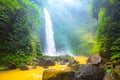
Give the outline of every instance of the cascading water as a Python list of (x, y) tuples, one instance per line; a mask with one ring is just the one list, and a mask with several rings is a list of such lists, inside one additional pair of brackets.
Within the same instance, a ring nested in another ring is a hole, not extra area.
[(45, 7), (44, 9), (45, 21), (45, 25), (46, 39), (46, 43), (45, 54), (50, 56), (54, 56), (56, 52), (54, 38), (54, 34), (52, 26), (52, 23), (49, 12), (48, 11)]

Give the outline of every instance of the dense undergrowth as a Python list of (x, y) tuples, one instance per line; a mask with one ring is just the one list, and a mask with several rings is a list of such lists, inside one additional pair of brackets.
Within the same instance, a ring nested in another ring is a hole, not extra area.
[(40, 28), (42, 25), (42, 12), (37, 4), (35, 3), (31, 0), (12, 0), (14, 1), (8, 0), (0, 0), (0, 65), (6, 66), (11, 63), (14, 63), (19, 66), (23, 64), (25, 64), (32, 60), (35, 57), (40, 56), (42, 55), (41, 44), (39, 36), (39, 32)]
[(97, 33), (97, 40), (99, 47), (99, 51), (102, 55), (102, 56), (107, 58), (109, 59), (111, 58), (113, 60), (118, 60), (119, 62), (120, 58), (119, 54), (120, 52), (120, 12), (119, 14), (120, 10), (120, 1), (118, 0), (92, 0), (92, 13), (93, 17), (97, 19), (99, 22), (99, 27)]

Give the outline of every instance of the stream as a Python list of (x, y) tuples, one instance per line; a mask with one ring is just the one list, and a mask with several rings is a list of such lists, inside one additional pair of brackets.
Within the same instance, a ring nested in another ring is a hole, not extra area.
[[(43, 67), (37, 66), (37, 68), (30, 70), (21, 71), (20, 69), (11, 70), (5, 71), (1, 71), (0, 74), (0, 80), (9, 80), (7, 79), (12, 80), (42, 80), (43, 71), (45, 70)], [(55, 66), (51, 66), (47, 69), (54, 69), (63, 71), (64, 69), (68, 68), (67, 65), (63, 65), (57, 64)], [(86, 64), (86, 62), (88, 58), (86, 57), (78, 56), (80, 57), (75, 57), (76, 61), (77, 61), (81, 64)], [(53, 76), (57, 74), (51, 74), (49, 75), (53, 75)]]

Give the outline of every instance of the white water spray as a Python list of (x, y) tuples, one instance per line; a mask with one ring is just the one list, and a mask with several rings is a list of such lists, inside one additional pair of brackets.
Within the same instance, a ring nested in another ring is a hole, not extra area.
[(46, 43), (45, 54), (51, 56), (55, 56), (56, 51), (55, 47), (54, 34), (52, 26), (52, 23), (49, 12), (48, 11), (45, 7), (44, 9), (45, 21), (45, 25), (46, 39)]

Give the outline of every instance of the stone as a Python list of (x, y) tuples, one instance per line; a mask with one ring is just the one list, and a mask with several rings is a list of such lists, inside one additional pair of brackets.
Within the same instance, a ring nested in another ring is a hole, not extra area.
[(120, 76), (116, 73), (114, 72), (110, 73), (106, 73), (106, 74), (103, 80), (120, 80)]
[(24, 65), (19, 68), (22, 70), (28, 70), (30, 69), (26, 66)]
[(105, 70), (103, 68), (99, 68), (94, 66), (91, 64), (83, 66), (82, 66), (76, 71), (75, 75), (75, 79), (73, 80), (103, 80), (105, 74)]
[(98, 54), (96, 54), (90, 57), (89, 58), (87, 62), (96, 66), (100, 66), (99, 65), (102, 61), (102, 59), (100, 55)]
[(103, 80), (103, 79), (105, 75), (105, 70), (102, 68), (95, 67), (94, 65), (90, 64), (86, 65), (76, 64), (74, 65), (70, 68), (63, 70), (48, 69), (46, 69), (43, 73), (43, 80)]
[(80, 63), (75, 60), (70, 60), (72, 61), (69, 61), (68, 65), (66, 66), (71, 67), (76, 64), (78, 64)]
[(46, 58), (43, 58), (38, 61), (38, 66), (46, 67), (47, 66), (51, 66), (55, 65), (55, 61), (53, 61), (53, 60), (49, 58), (50, 59)]
[(72, 71), (66, 70), (64, 71), (52, 69), (47, 69), (49, 70), (45, 70), (43, 73), (43, 80), (73, 80), (74, 78), (74, 74), (76, 74)]
[(8, 68), (9, 70), (16, 69), (17, 68), (16, 64), (12, 63), (10, 64), (9, 64)]
[(74, 78), (74, 72), (64, 72), (66, 73), (61, 73), (56, 75), (56, 76), (49, 79), (47, 80), (73, 80)]
[(69, 63), (70, 61), (74, 60), (74, 57), (73, 57), (69, 55), (64, 55), (56, 57), (58, 63), (60, 63), (60, 65), (65, 65)]

